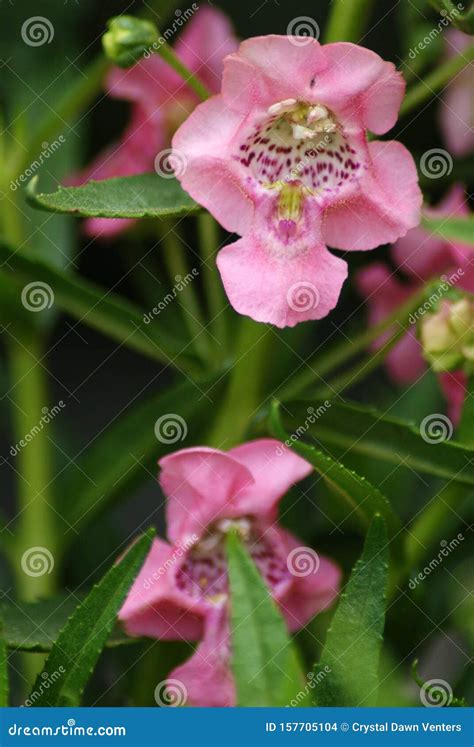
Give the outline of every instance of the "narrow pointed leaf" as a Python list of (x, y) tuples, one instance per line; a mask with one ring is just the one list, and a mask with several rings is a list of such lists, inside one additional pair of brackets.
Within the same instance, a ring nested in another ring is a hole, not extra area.
[[(313, 465), (314, 469), (319, 473), (331, 489), (335, 496), (339, 498), (349, 507), (350, 515), (354, 514), (364, 525), (368, 525), (377, 512), (384, 517), (391, 532), (395, 532), (401, 523), (387, 499), (378, 488), (371, 484), (366, 478), (359, 475), (317, 448), (293, 437), (284, 429), (281, 418), (281, 411), (277, 402), (273, 404), (271, 415), (271, 428), (275, 436)], [(305, 429), (304, 422), (308, 422), (308, 410), (305, 420), (300, 423)]]
[(32, 206), (52, 212), (66, 213), (78, 217), (131, 218), (178, 216), (196, 212), (201, 209), (181, 187), (176, 178), (160, 177), (156, 172), (131, 176), (114, 178), (98, 181), (91, 181), (80, 187), (59, 187), (57, 191), (49, 194), (38, 192), (38, 178), (34, 177), (29, 183), (27, 189), (27, 199)]
[[(231, 624), (232, 666), (237, 692), (238, 706), (281, 706), (290, 705), (292, 700), (304, 690), (304, 681), (297, 655), (283, 619), (269, 591), (256, 567), (237, 536), (231, 532), (227, 544), (231, 603)], [(305, 705), (304, 700), (298, 704)]]
[[(77, 608), (61, 632), (46, 662), (43, 672), (38, 675), (29, 699), (33, 706), (53, 706), (72, 707), (80, 704), (82, 694), (116, 620), (117, 615), (133, 582), (141, 567), (150, 549), (154, 533), (149, 529), (129, 550), (119, 563), (112, 567)], [(41, 685), (48, 677), (50, 685), (48, 690)], [(54, 672), (59, 674), (52, 683), (52, 676)]]
[(376, 515), (368, 531), (362, 555), (354, 567), (350, 578), (342, 594), (331, 625), (321, 657), (321, 664), (316, 666), (315, 676), (318, 683), (315, 689), (316, 705), (321, 706), (357, 707), (376, 705), (379, 663), (385, 618), (386, 592), (388, 572), (388, 545), (385, 521)]
[(145, 324), (143, 311), (124, 299), (96, 285), (77, 276), (67, 275), (35, 257), (30, 253), (15, 251), (0, 241), (0, 263), (3, 271), (13, 274), (18, 288), (18, 304), (21, 309), (21, 290), (26, 283), (45, 283), (48, 300), (83, 323), (101, 332), (122, 344), (160, 362), (171, 362), (177, 366), (192, 366), (195, 362), (194, 357), (181, 353), (184, 345), (155, 324)]

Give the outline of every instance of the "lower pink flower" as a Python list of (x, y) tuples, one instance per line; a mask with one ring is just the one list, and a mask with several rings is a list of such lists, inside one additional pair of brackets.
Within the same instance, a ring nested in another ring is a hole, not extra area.
[(190, 659), (170, 673), (170, 679), (179, 680), (187, 691), (187, 704), (198, 706), (235, 706), (235, 689), (230, 667), (230, 645), (228, 611), (228, 584), (225, 549), (225, 536), (232, 528), (237, 531), (280, 607), (290, 631), (297, 631), (316, 614), (329, 606), (338, 594), (341, 574), (337, 566), (325, 558), (320, 558), (319, 567), (308, 575), (294, 574), (288, 557), (292, 550), (302, 546), (302, 542), (278, 525), (277, 507), (280, 500), (290, 487), (313, 471), (311, 465), (274, 440), (262, 439), (239, 446), (226, 453), (212, 448), (191, 448), (174, 453), (161, 460), (160, 482), (167, 499), (166, 513), (169, 542), (155, 540), (152, 549), (121, 610), (120, 617), (130, 635), (169, 640), (201, 640)]

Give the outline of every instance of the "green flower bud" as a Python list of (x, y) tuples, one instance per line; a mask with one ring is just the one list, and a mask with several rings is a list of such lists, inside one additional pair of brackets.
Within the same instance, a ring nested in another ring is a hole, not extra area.
[(151, 22), (125, 15), (111, 18), (108, 22), (108, 29), (101, 39), (106, 56), (113, 62), (121, 67), (126, 68), (131, 66), (143, 56), (145, 52), (157, 42), (159, 34), (155, 25)]
[(474, 360), (474, 301), (472, 297), (465, 295), (458, 299), (443, 301), (438, 310), (426, 316), (421, 323), (420, 336), (424, 356), (435, 371), (451, 371), (461, 369)]

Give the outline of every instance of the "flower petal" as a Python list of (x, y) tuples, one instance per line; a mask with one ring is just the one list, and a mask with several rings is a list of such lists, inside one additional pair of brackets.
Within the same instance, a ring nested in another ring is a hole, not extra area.
[(352, 250), (362, 250), (371, 249), (379, 245), (393, 242), (419, 224), (422, 195), (418, 185), (416, 166), (410, 152), (401, 144), (394, 141), (376, 141), (368, 144), (368, 150), (371, 163), (365, 175), (359, 182), (359, 192), (351, 199), (336, 204), (325, 212), (322, 231), (323, 238), (328, 245), (339, 249)]
[(119, 619), (123, 622), (128, 633), (133, 636), (146, 636), (151, 638), (171, 640), (196, 640), (201, 637), (203, 628), (203, 618), (207, 611), (207, 606), (180, 592), (175, 582), (175, 573), (179, 566), (179, 560), (184, 551), (178, 547), (174, 547), (159, 539), (155, 539), (145, 562), (133, 585), (119, 614)]
[(168, 498), (166, 512), (168, 535), (172, 541), (184, 540), (195, 534), (199, 537), (203, 535), (209, 525), (224, 516), (228, 518), (239, 515), (239, 506), (236, 497), (240, 491), (253, 482), (253, 477), (249, 470), (230, 455), (216, 449), (196, 447), (179, 451), (165, 457), (158, 462), (161, 468), (160, 483), (165, 494)]
[(191, 658), (186, 662), (171, 672), (168, 678), (182, 683), (186, 689), (187, 699), (186, 703), (190, 706), (211, 707), (221, 707), (234, 706), (236, 702), (235, 686), (230, 668), (230, 659), (229, 628), (227, 618), (227, 611), (225, 605), (219, 605), (210, 612), (206, 620), (204, 637)]
[(293, 485), (311, 473), (313, 469), (311, 465), (277, 440), (271, 439), (260, 439), (237, 446), (227, 453), (249, 469), (255, 481), (243, 489), (237, 498), (242, 513), (268, 517), (273, 511), (277, 503)]
[(448, 403), (448, 410), (449, 416), (454, 426), (458, 425), (460, 420), (465, 399), (468, 393), (467, 382), (467, 376), (462, 370), (455, 372), (448, 372), (439, 374), (439, 381), (444, 395)]

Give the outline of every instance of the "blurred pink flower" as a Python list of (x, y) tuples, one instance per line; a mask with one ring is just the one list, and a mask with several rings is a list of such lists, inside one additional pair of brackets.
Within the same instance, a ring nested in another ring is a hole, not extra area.
[(160, 461), (160, 483), (167, 498), (166, 515), (169, 542), (155, 540), (152, 549), (121, 610), (120, 617), (130, 635), (166, 639), (202, 640), (190, 659), (170, 673), (170, 678), (179, 680), (186, 688), (188, 704), (200, 706), (235, 706), (235, 690), (230, 667), (230, 648), (228, 614), (228, 585), (225, 549), (225, 535), (233, 527), (239, 534), (279, 605), (291, 632), (301, 628), (316, 614), (331, 604), (339, 591), (340, 571), (333, 563), (321, 556), (315, 570), (305, 575), (293, 572), (288, 553), (302, 545), (301, 541), (279, 526), (277, 512), (278, 503), (291, 486), (312, 472), (311, 465), (275, 440), (262, 439), (239, 446), (226, 453), (212, 448), (190, 448), (171, 454)]
[[(157, 54), (153, 54), (129, 69), (113, 68), (106, 79), (106, 89), (109, 96), (128, 101), (132, 104), (130, 123), (119, 141), (102, 152), (73, 182), (79, 184), (92, 179), (98, 180), (153, 171), (156, 156), (170, 144), (172, 135), (198, 103), (199, 99), (176, 72)], [(173, 47), (181, 61), (212, 91), (219, 91), (223, 66), (223, 58), (237, 48), (238, 44), (230, 23), (224, 14), (215, 9), (202, 8), (190, 19)], [(134, 220), (93, 218), (86, 221), (86, 233), (91, 236), (112, 237), (133, 224)]]
[[(462, 157), (471, 154), (474, 150), (474, 90), (472, 66), (467, 65), (448, 85), (443, 94), (439, 117), (442, 131), (447, 148), (453, 156)], [(445, 33), (445, 45), (449, 58), (461, 54), (472, 42), (470, 36), (456, 29), (451, 29)]]
[[(402, 271), (408, 278), (404, 280), (399, 278), (389, 266), (381, 262), (372, 264), (360, 271), (355, 278), (356, 286), (368, 305), (369, 324), (376, 325), (399, 307), (415, 293), (425, 281), (440, 275), (442, 283), (449, 279), (451, 285), (474, 293), (473, 251), (472, 247), (448, 241), (418, 226), (396, 242), (391, 251), (392, 258), (397, 269)], [(417, 380), (426, 368), (426, 363), (423, 358), (414, 323), (406, 334), (392, 349), (386, 357), (386, 366), (393, 380), (400, 384), (405, 385)], [(423, 209), (425, 214), (434, 218), (469, 215), (469, 211), (461, 185), (454, 185), (443, 200), (436, 207)], [(443, 391), (448, 400), (452, 414), (456, 414), (454, 421), (458, 421), (464, 397), (461, 393), (463, 375), (444, 374), (439, 377)], [(394, 332), (392, 327), (374, 343), (373, 349), (378, 350)]]
[(173, 147), (185, 157), (188, 167), (179, 177), (184, 188), (216, 217), (225, 228), (244, 237), (220, 251), (217, 262), (229, 300), (239, 313), (283, 327), (326, 316), (336, 304), (347, 273), (347, 264), (330, 253), (325, 245), (344, 250), (366, 250), (397, 239), (418, 224), (421, 199), (414, 160), (401, 143), (390, 141), (367, 142), (367, 130), (383, 135), (395, 124), (405, 85), (392, 63), (385, 62), (374, 52), (349, 43), (338, 43), (321, 46), (314, 38), (303, 45), (298, 37), (266, 36), (243, 41), (237, 53), (225, 58), (222, 92), (197, 107), (173, 137)]

